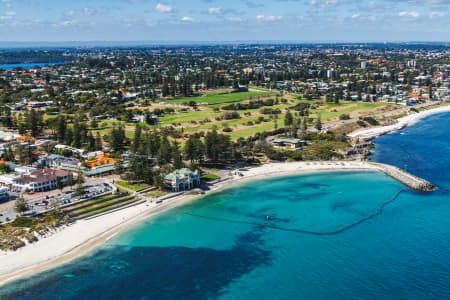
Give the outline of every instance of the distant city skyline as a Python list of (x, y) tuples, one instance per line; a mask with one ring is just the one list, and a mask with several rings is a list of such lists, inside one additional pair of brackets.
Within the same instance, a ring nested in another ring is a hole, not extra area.
[(72, 41), (113, 41), (117, 42), (134, 41), (150, 41), (169, 42), (173, 41), (208, 42), (235, 41), (332, 41), (355, 42), (450, 41), (450, 0), (311, 0), (250, 0), (238, 1), (196, 0), (184, 1), (168, 0), (164, 1), (142, 0), (81, 0), (77, 1), (57, 0), (0, 0), (0, 42), (43, 41), (53, 42)]

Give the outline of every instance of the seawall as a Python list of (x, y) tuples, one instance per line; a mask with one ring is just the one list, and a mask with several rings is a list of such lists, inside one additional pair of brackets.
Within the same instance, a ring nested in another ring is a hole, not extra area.
[(380, 171), (397, 180), (401, 182), (405, 185), (414, 190), (422, 192), (430, 192), (436, 190), (436, 186), (426, 180), (413, 175), (397, 167), (391, 165), (379, 163), (370, 163), (373, 165)]

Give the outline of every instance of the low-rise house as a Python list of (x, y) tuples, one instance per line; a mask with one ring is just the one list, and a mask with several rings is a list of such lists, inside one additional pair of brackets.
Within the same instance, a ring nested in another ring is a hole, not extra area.
[(72, 153), (80, 155), (83, 155), (84, 151), (85, 152), (84, 150), (72, 147), (65, 145), (59, 144), (55, 146), (54, 149), (58, 151), (70, 151)]
[(184, 168), (175, 171), (165, 176), (165, 183), (172, 191), (177, 192), (182, 191), (189, 190), (200, 185), (200, 174), (199, 170), (192, 171), (188, 168)]
[(20, 137), (20, 135), (15, 133), (10, 132), (0, 131), (0, 140), (10, 142), (8, 141), (12, 141), (19, 137)]
[(34, 144), (36, 142), (36, 138), (28, 136), (20, 136), (16, 138), (16, 141), (20, 143), (29, 143)]
[(50, 169), (43, 169), (32, 172), (27, 175), (23, 175), (13, 180), (12, 189), (17, 191), (40, 192), (56, 189), (57, 187), (58, 178), (60, 178), (61, 184), (65, 185), (69, 175), (69, 171)]
[(271, 141), (274, 146), (279, 148), (290, 149), (295, 149), (299, 148), (303, 146), (306, 146), (306, 142), (303, 140), (295, 138), (279, 137), (281, 138), (277, 138)]

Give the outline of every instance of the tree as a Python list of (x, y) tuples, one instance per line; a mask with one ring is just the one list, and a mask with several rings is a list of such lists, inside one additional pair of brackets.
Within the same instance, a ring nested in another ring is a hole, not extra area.
[(114, 174), (116, 175), (120, 175), (122, 172), (122, 163), (120, 162), (116, 162), (114, 165)]
[(73, 179), (73, 174), (70, 172), (67, 177), (66, 184), (68, 186), (72, 186), (74, 184)]
[(75, 193), (75, 194), (77, 197), (81, 197), (84, 193), (84, 188), (83, 183), (84, 181), (81, 172), (78, 172), (77, 177), (77, 187)]
[(95, 117), (91, 120), (91, 128), (95, 129), (98, 128), (98, 123)]
[(95, 140), (95, 147), (96, 149), (94, 150), (102, 150), (103, 146), (102, 148), (102, 140), (99, 132), (97, 132)]
[(155, 174), (153, 178), (153, 185), (159, 189), (161, 190), (164, 189), (165, 185), (165, 179), (163, 174)]
[(173, 167), (176, 169), (180, 169), (184, 167), (184, 165), (180, 152), (177, 150), (176, 150), (172, 153), (173, 159)]
[(71, 144), (72, 146), (73, 138), (73, 132), (71, 128), (68, 127), (67, 126), (66, 131), (64, 135), (64, 142), (65, 144), (70, 146)]
[(298, 130), (296, 122), (292, 122), (291, 129), (291, 136), (295, 138), (297, 137), (297, 128)]
[(323, 130), (322, 129), (322, 125), (320, 113), (319, 115), (318, 113), (315, 125), (315, 128), (319, 131)]
[(25, 125), (30, 132), (31, 136), (36, 137), (40, 135), (43, 129), (44, 124), (43, 119), (43, 114), (33, 109), (31, 110), (26, 112), (25, 117)]
[(21, 195), (16, 201), (14, 207), (15, 211), (21, 214), (29, 210), (27, 203)]
[(190, 160), (192, 164), (192, 162), (196, 159), (196, 152), (194, 139), (191, 135), (186, 142), (184, 148), (184, 152), (186, 159)]
[(0, 172), (1, 174), (10, 173), (11, 171), (11, 170), (10, 166), (6, 163), (0, 163)]
[(162, 166), (169, 163), (171, 161), (170, 144), (168, 139), (167, 136), (163, 136), (165, 137), (162, 137), (160, 146), (157, 156), (158, 165)]
[(56, 181), (57, 189), (62, 190), (64, 185), (63, 186), (62, 178), (58, 176), (56, 179)]
[(73, 146), (77, 148), (80, 148), (82, 145), (82, 134), (80, 125), (77, 119), (76, 119), (73, 125)]
[(291, 112), (288, 111), (285, 116), (284, 123), (285, 127), (288, 127), (292, 125), (293, 121), (293, 117), (291, 113)]
[(202, 160), (203, 157), (205, 152), (205, 146), (203, 142), (201, 140), (198, 135), (194, 135), (190, 136), (186, 143), (183, 151), (186, 159), (191, 161), (192, 162)]
[(123, 149), (125, 145), (126, 141), (125, 130), (124, 132), (123, 126), (119, 124), (118, 126), (114, 125), (110, 133), (109, 140), (111, 148), (115, 151), (119, 151)]
[(220, 155), (220, 152), (219, 147), (220, 147), (218, 139), (218, 134), (216, 130), (211, 131), (213, 132), (208, 132), (205, 139), (205, 144), (206, 156), (210, 159), (214, 161), (217, 161)]
[(131, 145), (130, 151), (134, 153), (135, 153), (138, 151), (140, 144), (141, 140), (141, 136), (142, 130), (140, 125), (138, 124), (137, 123), (135, 130), (134, 138), (133, 141)]
[(57, 123), (56, 134), (58, 141), (63, 142), (65, 141), (65, 135), (67, 127), (65, 118), (61, 116), (59, 117), (58, 118)]

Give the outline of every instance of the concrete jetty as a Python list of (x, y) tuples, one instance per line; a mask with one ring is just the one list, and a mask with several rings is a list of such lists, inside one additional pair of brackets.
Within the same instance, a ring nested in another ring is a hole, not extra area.
[(436, 190), (436, 186), (426, 180), (422, 179), (396, 167), (391, 165), (379, 163), (370, 163), (373, 165), (380, 171), (397, 180), (401, 182), (405, 185), (414, 190), (422, 192), (430, 192)]

